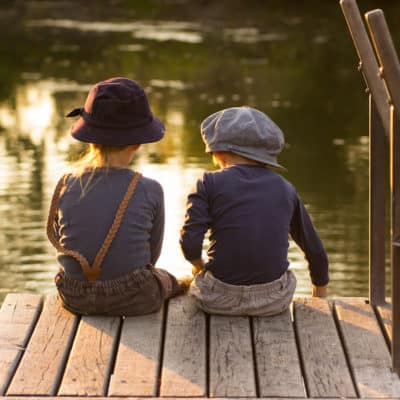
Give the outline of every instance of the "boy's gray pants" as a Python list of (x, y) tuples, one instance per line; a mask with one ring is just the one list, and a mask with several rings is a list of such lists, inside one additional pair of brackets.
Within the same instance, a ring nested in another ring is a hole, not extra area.
[(189, 294), (195, 298), (198, 306), (207, 313), (215, 314), (245, 316), (268, 316), (277, 314), (282, 312), (290, 306), (296, 287), (296, 278), (293, 272), (287, 270), (280, 278), (274, 281), (263, 284), (249, 285), (233, 285), (225, 283), (215, 278), (210, 271), (202, 271), (196, 275), (190, 287)]

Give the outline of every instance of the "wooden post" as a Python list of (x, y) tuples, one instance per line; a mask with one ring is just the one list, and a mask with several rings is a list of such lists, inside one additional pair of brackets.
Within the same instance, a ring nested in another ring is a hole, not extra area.
[(391, 253), (392, 275), (392, 365), (394, 371), (400, 374), (400, 120), (400, 116), (398, 111), (395, 107), (391, 107), (391, 144), (390, 148), (391, 168), (391, 223), (391, 236), (392, 242)]
[(366, 19), (380, 64), (381, 76), (385, 83), (388, 95), (392, 102), (390, 123), (390, 160), (391, 204), (391, 245), (392, 289), (392, 365), (394, 371), (400, 374), (400, 153), (400, 124), (399, 120), (400, 104), (400, 92), (399, 88), (400, 76), (400, 65), (386, 21), (382, 10), (374, 10), (365, 15)]
[(374, 51), (360, 13), (356, 0), (340, 0), (340, 4), (355, 46), (360, 62), (360, 68), (367, 86), (373, 97), (384, 128), (385, 135), (389, 138), (390, 124), (390, 112), (387, 100), (387, 95), (384, 84), (379, 77), (379, 67), (375, 56)]
[(385, 140), (382, 123), (375, 103), (371, 94), (369, 97), (369, 136), (370, 140), (369, 145), (369, 296), (370, 302), (374, 305), (381, 305), (385, 303), (385, 184), (386, 180), (385, 173)]
[(369, 300), (374, 305), (382, 305), (385, 301), (385, 239), (384, 235), (385, 211), (384, 184), (386, 180), (384, 164), (385, 138), (389, 138), (390, 128), (390, 113), (385, 85), (379, 77), (379, 68), (374, 51), (361, 16), (356, 0), (341, 0), (340, 4), (360, 60), (360, 71), (364, 78), (370, 97), (369, 113), (370, 117), (369, 125), (370, 147), (369, 216)]
[(381, 76), (383, 79), (388, 93), (393, 104), (397, 110), (400, 110), (400, 92), (399, 88), (400, 76), (400, 64), (384, 14), (382, 10), (378, 9), (366, 13), (365, 16), (371, 35), (376, 52), (381, 66), (380, 71)]

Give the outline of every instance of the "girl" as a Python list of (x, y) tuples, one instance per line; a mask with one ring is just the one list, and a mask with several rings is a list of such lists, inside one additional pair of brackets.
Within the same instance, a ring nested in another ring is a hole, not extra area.
[(123, 78), (114, 78), (97, 83), (90, 91), (83, 108), (73, 110), (66, 117), (81, 116), (70, 131), (75, 139), (89, 143), (86, 155), (80, 160), (77, 171), (63, 176), (56, 186), (50, 209), (47, 226), (47, 233), (50, 241), (57, 250), (60, 269), (55, 279), (60, 301), (70, 311), (81, 314), (123, 315), (127, 316), (153, 312), (159, 309), (165, 299), (184, 292), (190, 283), (185, 279), (179, 281), (166, 271), (154, 267), (161, 251), (164, 226), (164, 204), (162, 188), (159, 183), (131, 170), (129, 165), (141, 144), (159, 141), (164, 135), (164, 126), (151, 112), (145, 93), (136, 82)]

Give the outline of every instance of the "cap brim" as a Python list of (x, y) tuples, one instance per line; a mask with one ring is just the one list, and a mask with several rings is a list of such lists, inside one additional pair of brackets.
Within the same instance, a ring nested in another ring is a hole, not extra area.
[(156, 142), (163, 138), (165, 130), (163, 123), (158, 118), (154, 117), (152, 121), (148, 124), (140, 127), (130, 128), (125, 130), (108, 128), (102, 128), (89, 125), (81, 116), (71, 128), (71, 135), (76, 139), (83, 142), (114, 146), (124, 146), (136, 144), (142, 144)]
[(254, 152), (245, 151), (244, 149), (235, 148), (231, 145), (220, 144), (218, 145), (214, 145), (211, 150), (207, 145), (206, 152), (209, 153), (220, 151), (226, 151), (234, 153), (242, 157), (259, 162), (267, 166), (272, 167), (283, 172), (287, 171), (287, 169), (278, 163), (273, 156), (269, 156), (265, 154), (263, 155), (254, 154)]

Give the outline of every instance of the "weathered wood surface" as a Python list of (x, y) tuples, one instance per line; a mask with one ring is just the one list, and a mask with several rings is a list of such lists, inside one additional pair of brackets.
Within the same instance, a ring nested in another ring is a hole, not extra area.
[(353, 373), (358, 391), (361, 397), (371, 397), (382, 398), (399, 397), (400, 393), (400, 381), (398, 376), (391, 371), (391, 359), (389, 351), (378, 323), (373, 310), (371, 306), (361, 299), (349, 299), (336, 300), (335, 306), (344, 343)]
[(73, 335), (74, 335), (78, 318), (62, 308), (58, 301), (56, 295), (48, 297), (36, 326), (17, 371), (7, 392), (8, 395), (55, 395), (58, 383), (61, 377), (60, 373), (63, 369)]
[(8, 294), (3, 303), (0, 310), (0, 395), (4, 394), (22, 355), (40, 311), (42, 303), (42, 296), (33, 294)]
[(116, 337), (120, 323), (120, 319), (116, 317), (86, 316), (82, 317), (77, 331), (77, 335), (75, 339), (58, 394), (62, 396), (68, 395), (87, 396), (100, 396), (106, 394), (110, 370), (112, 365), (114, 348), (116, 344)]
[[(0, 396), (0, 400), (60, 400), (88, 400), (88, 397), (84, 396), (77, 396), (53, 397), (42, 397), (38, 396), (30, 397), (16, 396), (4, 397)], [(284, 397), (277, 397), (273, 398), (269, 397), (257, 397), (258, 399), (279, 400), (296, 400), (294, 399), (302, 400), (302, 398)], [(112, 397), (113, 400), (143, 400), (143, 397), (120, 397)], [(154, 397), (151, 399), (158, 400), (182, 400), (182, 397)], [(228, 399), (230, 400), (254, 400), (254, 397), (241, 397), (239, 398)], [(98, 400), (109, 400), (111, 397), (100, 396), (96, 396), (95, 399)], [(313, 400), (338, 400), (338, 398), (313, 398)], [(194, 400), (204, 400), (204, 397), (191, 397), (187, 399)], [(368, 400), (383, 400), (380, 398), (368, 398)], [(340, 398), (340, 400), (347, 400), (347, 398)], [(394, 397), (393, 400), (398, 399), (398, 397)], [(352, 398), (348, 398), (348, 400), (355, 400)]]
[(158, 375), (161, 347), (162, 339), (163, 317), (163, 309), (158, 312), (149, 315), (134, 317), (129, 317), (124, 320), (123, 324), (114, 373), (111, 377), (109, 392), (109, 396), (157, 396), (158, 382)]
[(209, 367), (210, 383), (210, 397), (231, 397), (256, 396), (255, 372), (254, 368), (249, 318), (245, 317), (240, 317), (218, 316), (212, 315), (210, 318), (210, 363)]
[(197, 309), (192, 299), (181, 296), (170, 300), (168, 310), (168, 316), (166, 328), (164, 351), (164, 356), (162, 369), (160, 395), (172, 397), (191, 396), (206, 396), (206, 319), (204, 313)]
[(248, 317), (207, 316), (195, 307), (190, 297), (172, 298), (159, 313), (122, 319), (110, 317), (77, 317), (60, 307), (54, 296), (48, 297), (42, 310), (42, 297), (37, 295), (8, 295), (0, 310), (0, 368), (0, 400), (24, 399), (51, 400), (62, 396), (63, 400), (85, 398), (95, 396), (99, 399), (111, 396), (115, 399), (140, 398), (147, 397), (165, 399), (217, 397), (268, 398), (353, 398), (358, 395), (363, 398), (400, 398), (400, 380), (391, 370), (390, 354), (383, 332), (390, 329), (391, 318), (386, 307), (377, 308), (376, 312), (362, 299), (336, 299), (329, 302), (323, 299), (301, 298), (294, 300), (293, 317), (289, 311), (273, 317)]
[(352, 382), (350, 373), (347, 367), (346, 360), (330, 309), (327, 301), (323, 299), (305, 298), (294, 302), (295, 325), (299, 342), (300, 352), (303, 362), (307, 388), (310, 397), (356, 397), (356, 393)]
[(253, 324), (255, 352), (257, 363), (257, 374), (259, 385), (259, 395), (262, 397), (305, 397), (306, 394), (303, 382), (293, 327), (289, 309), (287, 311), (278, 315), (270, 317), (259, 317), (253, 318)]

